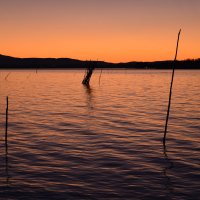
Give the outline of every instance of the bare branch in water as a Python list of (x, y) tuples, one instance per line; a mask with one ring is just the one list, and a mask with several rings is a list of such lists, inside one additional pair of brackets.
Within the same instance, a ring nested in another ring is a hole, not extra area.
[(8, 76), (12, 73), (10, 72), (5, 76), (5, 80), (7, 80)]
[(90, 63), (90, 64), (86, 71), (84, 78), (82, 82), (82, 84), (87, 85), (89, 85), (90, 80), (92, 75), (95, 68), (93, 63)]

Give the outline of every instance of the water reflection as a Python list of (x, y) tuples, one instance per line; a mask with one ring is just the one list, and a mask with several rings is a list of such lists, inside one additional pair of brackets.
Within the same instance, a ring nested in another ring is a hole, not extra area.
[(94, 106), (93, 101), (94, 96), (94, 92), (93, 88), (89, 85), (83, 85), (83, 86), (85, 90), (86, 98), (86, 102), (88, 110), (89, 111), (93, 110)]
[(173, 162), (172, 161), (169, 157), (167, 152), (167, 148), (165, 144), (163, 144), (163, 151), (165, 163), (166, 166), (164, 167), (163, 172), (165, 179), (165, 186), (167, 193), (167, 199), (171, 199), (173, 196), (174, 191), (173, 184), (171, 179), (170, 174), (171, 171), (174, 166)]
[(8, 149), (8, 145), (6, 140), (5, 142), (5, 164), (4, 162), (5, 168), (5, 185), (3, 193), (3, 196), (5, 196), (5, 199), (9, 199), (8, 197), (10, 189), (10, 184), (11, 186), (10, 182), (9, 167), (9, 160)]
[(81, 86), (82, 71), (51, 72), (42, 70), (37, 76), (32, 75), (28, 81), (26, 77), (31, 72), (27, 71), (18, 72), (8, 77), (8, 81), (3, 80), (8, 71), (1, 72), (1, 115), (2, 121), (0, 125), (4, 128), (5, 97), (10, 94), (12, 98), (11, 108), (12, 112), (9, 122), (9, 132), (8, 155), (5, 154), (5, 145), (0, 145), (3, 150), (0, 156), (3, 168), (0, 172), (1, 176), (0, 183), (0, 199), (124, 199), (197, 199), (199, 192), (199, 173), (200, 169), (199, 162), (199, 121), (200, 117), (199, 106), (199, 83), (200, 73), (194, 72), (177, 72), (177, 83), (175, 89), (170, 131), (173, 132), (170, 141), (170, 151), (164, 148), (159, 150), (161, 133), (166, 108), (162, 106), (167, 103), (169, 72), (129, 70), (125, 78), (123, 71), (104, 71), (101, 78), (107, 80), (106, 84), (101, 81), (101, 87), (98, 86), (99, 76), (93, 76), (92, 86)]
[(9, 185), (9, 178), (10, 180), (9, 171), (9, 162), (8, 151), (6, 147), (5, 158), (5, 168), (6, 182), (7, 188)]
[(85, 117), (87, 127), (87, 131), (91, 131), (93, 129), (94, 125), (94, 92), (93, 88), (89, 85), (83, 85), (85, 92), (86, 109), (86, 119)]

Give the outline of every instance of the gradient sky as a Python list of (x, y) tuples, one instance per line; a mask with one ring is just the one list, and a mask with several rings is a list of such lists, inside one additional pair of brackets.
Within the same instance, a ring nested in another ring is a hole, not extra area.
[(21, 57), (64, 57), (75, 58), (85, 60), (90, 59), (116, 62), (166, 60), (173, 59), (175, 50), (177, 35), (180, 28), (182, 29), (178, 59), (196, 58), (200, 57), (200, 28), (199, 24), (200, 16), (200, 0), (0, 0), (0, 18), (1, 22), (0, 41), (0, 54)]

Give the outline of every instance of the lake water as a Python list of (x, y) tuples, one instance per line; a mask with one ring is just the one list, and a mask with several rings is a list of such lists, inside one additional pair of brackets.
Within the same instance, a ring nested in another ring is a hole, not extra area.
[[(167, 137), (167, 151), (164, 151), (162, 143), (171, 77), (171, 71), (147, 70), (125, 70), (103, 70), (100, 82), (99, 79), (100, 71), (95, 71), (91, 81), (90, 87), (85, 87), (81, 83), (84, 74), (83, 70), (50, 71), (46, 70), (40, 71), (0, 71), (0, 199), (16, 200), (61, 199), (59, 200), (84, 199), (106, 200), (111, 199), (181, 199), (200, 199), (200, 71), (176, 71), (174, 83), (171, 109)], [(6, 96), (9, 96), (8, 139), (8, 151), (6, 154), (4, 141), (5, 129)]]

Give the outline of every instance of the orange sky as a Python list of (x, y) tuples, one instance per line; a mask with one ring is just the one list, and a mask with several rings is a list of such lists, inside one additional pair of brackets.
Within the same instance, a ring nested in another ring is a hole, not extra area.
[(200, 14), (200, 1), (198, 0), (112, 0), (20, 0), (8, 0), (4, 1), (0, 1), (0, 17), (1, 21), (0, 42), (0, 54), (21, 57), (64, 57), (75, 58), (85, 60), (94, 59), (115, 62), (164, 60), (173, 59), (175, 50), (177, 35), (180, 28), (182, 29), (178, 59), (196, 58), (200, 57), (200, 28), (199, 24)]

